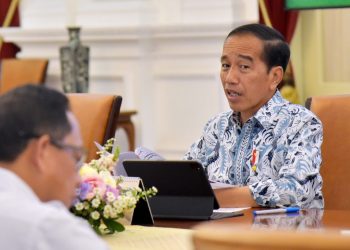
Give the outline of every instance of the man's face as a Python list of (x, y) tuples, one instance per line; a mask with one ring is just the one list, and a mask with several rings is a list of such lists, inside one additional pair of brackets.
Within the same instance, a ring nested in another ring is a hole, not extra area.
[(224, 43), (221, 61), (221, 71), (220, 76), (225, 93), (231, 109), (237, 112), (240, 112), (242, 121), (245, 122), (257, 112), (274, 94), (278, 84), (281, 80), (279, 74), (283, 75), (283, 71), (281, 67), (274, 67), (268, 72), (267, 67), (262, 59), (263, 47), (263, 41), (250, 34), (245, 34), (241, 35), (235, 35), (228, 38)]
[(61, 200), (68, 208), (71, 204), (76, 195), (76, 189), (80, 182), (77, 163), (80, 157), (82, 152), (76, 152), (80, 150), (73, 150), (71, 147), (81, 148), (83, 144), (78, 123), (74, 115), (70, 112), (67, 113), (69, 122), (71, 126), (71, 132), (64, 137), (59, 143), (64, 146), (58, 147), (51, 143), (50, 151), (51, 158), (48, 162), (48, 165), (46, 173), (49, 189), (47, 200)]

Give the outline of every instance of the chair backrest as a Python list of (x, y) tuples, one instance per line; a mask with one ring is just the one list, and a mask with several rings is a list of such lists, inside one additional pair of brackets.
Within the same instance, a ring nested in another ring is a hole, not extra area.
[(1, 77), (0, 94), (4, 93), (14, 88), (24, 85), (28, 83), (39, 84), (43, 84), (45, 81), (47, 71), (48, 63), (48, 59), (3, 59), (1, 62)]
[(79, 93), (71, 93), (67, 95), (69, 99), (72, 111), (79, 121), (84, 144), (88, 151), (87, 161), (89, 161), (96, 158), (97, 149), (94, 143), (95, 141), (102, 145), (109, 139), (115, 136), (115, 129), (119, 114), (122, 100), (122, 96)]
[(232, 250), (236, 249), (243, 250), (277, 250), (281, 249), (288, 250), (320, 250), (324, 249), (341, 250), (349, 249), (350, 243), (350, 236), (346, 235), (342, 235), (335, 231), (326, 230), (322, 231), (309, 231), (305, 230), (301, 231), (282, 230), (262, 229), (251, 229), (240, 226), (227, 223), (212, 225), (209, 223), (196, 228), (193, 234), (193, 241), (196, 250), (209, 250), (213, 249), (218, 250)]
[(321, 174), (323, 179), (323, 193), (325, 200), (325, 208), (330, 209), (335, 209), (350, 210), (350, 200), (348, 192), (350, 191), (350, 122), (350, 95), (340, 95), (338, 96), (326, 96), (309, 98), (306, 102), (306, 107), (310, 109), (313, 113), (317, 115), (322, 122), (323, 126), (323, 142), (321, 150), (322, 156)]

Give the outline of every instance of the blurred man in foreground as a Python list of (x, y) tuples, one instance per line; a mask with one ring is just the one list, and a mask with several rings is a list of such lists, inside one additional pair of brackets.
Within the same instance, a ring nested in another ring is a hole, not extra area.
[(26, 85), (0, 96), (0, 226), (0, 240), (1, 248), (14, 250), (27, 249), (66, 249), (108, 249), (103, 241), (96, 235), (85, 221), (70, 214), (67, 210), (75, 196), (75, 190), (80, 181), (78, 173), (78, 169), (83, 159), (84, 153), (78, 122), (70, 110), (68, 100), (64, 95), (54, 90), (42, 86)]

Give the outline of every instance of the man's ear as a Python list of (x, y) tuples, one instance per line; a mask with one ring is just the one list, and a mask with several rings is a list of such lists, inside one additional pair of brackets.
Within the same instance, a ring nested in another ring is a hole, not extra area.
[(282, 67), (280, 66), (274, 66), (276, 67), (272, 67), (270, 71), (271, 82), (270, 87), (271, 90), (276, 90), (278, 85), (279, 85), (283, 78), (284, 72)]
[(50, 158), (49, 152), (50, 142), (50, 138), (48, 135), (44, 135), (40, 137), (30, 146), (34, 147), (32, 149), (32, 162), (38, 169), (38, 171), (44, 171), (45, 169), (46, 163)]

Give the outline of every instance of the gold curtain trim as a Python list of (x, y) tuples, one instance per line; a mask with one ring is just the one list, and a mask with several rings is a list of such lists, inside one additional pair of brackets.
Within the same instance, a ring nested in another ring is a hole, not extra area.
[(272, 27), (272, 24), (270, 19), (268, 13), (265, 3), (265, 1), (263, 0), (259, 0), (259, 4), (262, 14), (264, 21), (264, 22), (267, 26)]

